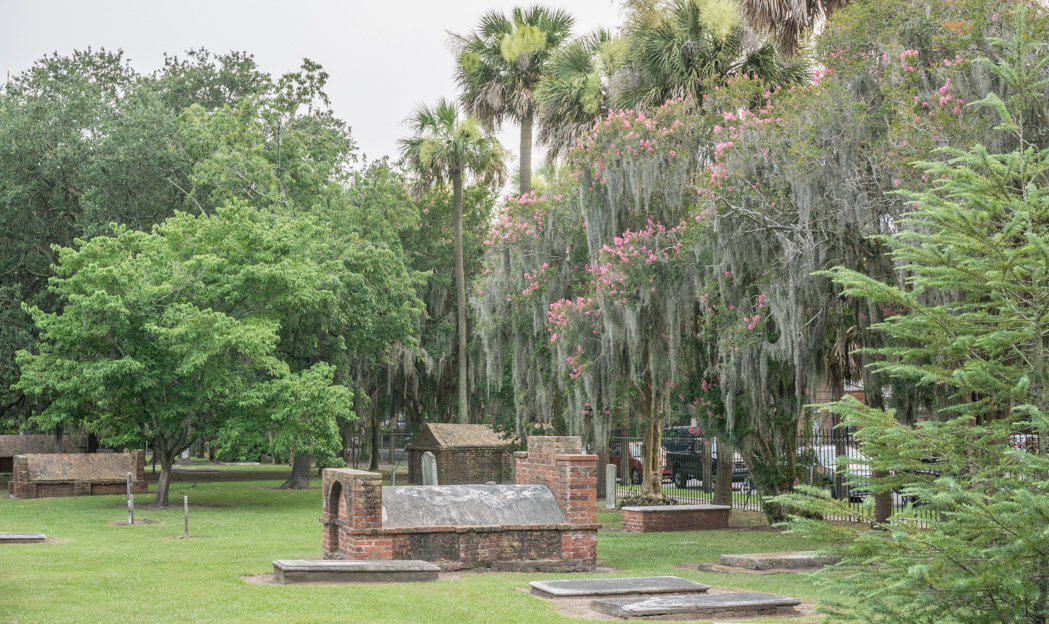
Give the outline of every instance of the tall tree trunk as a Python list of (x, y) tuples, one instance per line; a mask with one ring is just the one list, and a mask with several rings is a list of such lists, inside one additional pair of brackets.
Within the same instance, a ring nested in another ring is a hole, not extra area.
[[(892, 513), (892, 492), (889, 491), (873, 493), (875, 522), (879, 524), (883, 524), (887, 522)], [(875, 388), (865, 393), (870, 399), (871, 407), (881, 410), (884, 410), (884, 395), (880, 384)], [(890, 476), (888, 472), (883, 470), (873, 470), (871, 474), (871, 480), (876, 483), (882, 482)]]
[(454, 219), (453, 223), (454, 235), (455, 276), (457, 295), (458, 353), (458, 409), (457, 422), (467, 425), (470, 421), (469, 411), (467, 372), (467, 319), (462, 225), (462, 173), (455, 173), (453, 177), (453, 195)]
[(289, 489), (300, 490), (309, 488), (309, 480), (310, 474), (311, 458), (300, 453), (296, 453), (293, 462), (292, 469), (292, 473), (288, 480), (281, 485), (279, 489)]
[(662, 442), (661, 438), (662, 430), (661, 413), (662, 401), (657, 398), (655, 383), (649, 367), (649, 354), (646, 346), (645, 359), (646, 367), (642, 397), (645, 403), (645, 411), (646, 415), (643, 442), (643, 478), (641, 494), (645, 498), (662, 498)]
[(713, 504), (732, 506), (732, 473), (734, 449), (728, 441), (727, 435), (716, 439), (716, 474), (712, 499)]
[(520, 192), (522, 195), (531, 192), (532, 188), (531, 178), (532, 170), (532, 146), (533, 114), (530, 108), (521, 120), (520, 149), (520, 171), (519, 175), (520, 185)]
[(154, 453), (155, 457), (159, 452), (159, 457), (161, 465), (161, 470), (153, 506), (158, 507), (168, 507), (169, 491), (172, 471), (172, 467), (179, 452), (179, 449), (173, 449), (168, 447), (166, 443), (154, 444)]
[(369, 467), (369, 471), (378, 471), (381, 454), (381, 436), (380, 415), (377, 406), (373, 405), (371, 412), (371, 457)]
[(610, 455), (606, 436), (604, 440), (599, 437), (595, 437), (594, 449), (597, 456), (597, 463), (598, 467), (597, 474), (597, 492), (599, 498), (604, 498), (606, 490), (606, 466), (609, 462)]

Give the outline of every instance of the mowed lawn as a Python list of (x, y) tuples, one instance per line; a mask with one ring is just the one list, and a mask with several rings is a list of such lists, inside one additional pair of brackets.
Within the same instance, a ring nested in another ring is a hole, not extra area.
[[(172, 484), (170, 499), (180, 505), (170, 510), (145, 509), (153, 494), (137, 496), (136, 518), (162, 521), (158, 524), (115, 526), (110, 523), (127, 519), (125, 497), (115, 496), (22, 500), (0, 499), (0, 532), (41, 532), (63, 543), (0, 546), (0, 622), (24, 624), (41, 622), (228, 623), (286, 622), (437, 623), (485, 622), (510, 623), (581, 622), (557, 613), (554, 604), (520, 591), (529, 581), (570, 575), (495, 573), (465, 573), (457, 579), (423, 584), (319, 586), (283, 586), (248, 584), (241, 577), (272, 573), (272, 559), (315, 558), (321, 556), (321, 490), (272, 491), (287, 474), (287, 467), (224, 467), (222, 478), (192, 475)], [(735, 512), (733, 530), (638, 535), (606, 530), (599, 533), (598, 554), (601, 564), (619, 569), (613, 575), (675, 575), (723, 588), (778, 593), (814, 602), (820, 595), (805, 575), (752, 576), (703, 573), (674, 568), (676, 564), (717, 561), (719, 554), (814, 549), (820, 544), (759, 526), (757, 515)], [(190, 540), (172, 538), (182, 533), (182, 495), (190, 496)], [(610, 530), (619, 527), (618, 514), (601, 512), (598, 517)]]

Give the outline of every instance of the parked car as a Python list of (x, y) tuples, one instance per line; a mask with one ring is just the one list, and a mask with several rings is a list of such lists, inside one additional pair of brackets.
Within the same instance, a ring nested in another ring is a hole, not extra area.
[[(639, 441), (628, 442), (629, 452), (629, 473), (630, 483), (637, 485), (642, 484), (643, 474), (643, 443)], [(621, 471), (620, 453), (621, 443), (616, 442), (610, 446), (609, 463), (616, 465)], [(662, 449), (662, 455), (661, 459), (663, 468), (663, 481), (669, 481), (671, 474), (667, 466), (666, 456), (667, 457), (666, 449)]]
[[(669, 435), (664, 438), (664, 447), (666, 451), (665, 467), (670, 474), (675, 487), (686, 488), (692, 479), (703, 482), (703, 438), (697, 436), (703, 431), (698, 428), (685, 428), (668, 428)], [(733, 457), (732, 483), (748, 484), (748, 472), (740, 455), (736, 452)], [(711, 483), (717, 480), (717, 448), (716, 439), (711, 442)]]
[[(805, 473), (805, 482), (817, 487), (828, 487), (833, 498), (843, 498), (847, 495), (849, 502), (860, 502), (870, 494), (864, 487), (870, 481), (871, 470), (866, 457), (853, 446), (846, 446), (846, 463), (844, 467), (839, 464), (836, 444), (822, 444), (820, 445), (800, 447), (797, 449), (796, 464)], [(836, 476), (843, 469), (844, 492), (836, 486)]]

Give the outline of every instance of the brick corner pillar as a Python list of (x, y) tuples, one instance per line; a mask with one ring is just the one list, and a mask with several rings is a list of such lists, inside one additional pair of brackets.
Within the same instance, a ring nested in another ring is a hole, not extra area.
[(322, 478), (323, 510), (321, 521), (325, 526), (323, 542), (325, 559), (372, 559), (387, 560), (392, 559), (392, 538), (382, 532), (382, 491), (381, 474), (349, 469), (324, 469)]
[(35, 492), (31, 492), (29, 487), (28, 470), (28, 459), (24, 456), (15, 456), (13, 459), (13, 471), (11, 479), (9, 483), (9, 495), (13, 498), (18, 499), (22, 499), (35, 497)]
[(585, 454), (559, 454), (554, 457), (557, 475), (556, 488), (550, 487), (568, 523), (588, 525), (596, 523), (597, 486), (597, 456)]
[(132, 460), (133, 472), (133, 479), (132, 492), (135, 494), (143, 494), (148, 493), (148, 484), (145, 471), (146, 460), (145, 458), (146, 454), (145, 450), (139, 449), (134, 452)]

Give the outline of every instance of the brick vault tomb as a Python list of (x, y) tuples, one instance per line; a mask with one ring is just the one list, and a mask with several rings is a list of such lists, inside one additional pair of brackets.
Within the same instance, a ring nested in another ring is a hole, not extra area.
[(529, 451), (515, 454), (516, 484), (381, 487), (380, 474), (347, 469), (326, 469), (323, 474), (324, 558), (343, 560), (417, 560), (434, 562), (445, 569), (484, 567), (505, 570), (534, 571), (591, 571), (596, 565), (596, 457), (582, 453), (579, 437), (529, 437)]

